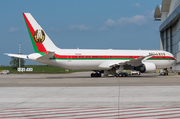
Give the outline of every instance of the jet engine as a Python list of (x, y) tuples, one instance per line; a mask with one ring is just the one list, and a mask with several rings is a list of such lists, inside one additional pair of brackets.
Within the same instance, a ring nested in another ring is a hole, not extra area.
[(156, 70), (156, 65), (154, 63), (148, 62), (143, 62), (143, 64), (137, 67), (134, 67), (134, 70), (140, 71), (142, 73), (146, 73), (155, 72)]

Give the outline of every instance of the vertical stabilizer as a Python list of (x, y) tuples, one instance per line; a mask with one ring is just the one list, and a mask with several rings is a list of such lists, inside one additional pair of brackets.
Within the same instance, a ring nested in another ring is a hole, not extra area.
[(30, 13), (23, 13), (23, 14), (25, 21), (30, 37), (32, 43), (34, 48), (34, 51), (37, 53), (47, 53), (49, 51), (54, 51), (58, 49), (51, 40), (45, 32), (33, 17)]

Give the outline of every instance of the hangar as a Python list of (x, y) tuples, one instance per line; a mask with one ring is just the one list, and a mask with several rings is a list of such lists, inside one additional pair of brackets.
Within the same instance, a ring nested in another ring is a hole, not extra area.
[(160, 38), (160, 49), (163, 50), (167, 51), (172, 53), (177, 60), (177, 64), (171, 68), (174, 70), (179, 71), (180, 71), (180, 0), (163, 0), (162, 3), (162, 5), (157, 5), (155, 9), (154, 16), (154, 20), (157, 21), (161, 21), (161, 25), (159, 26)]

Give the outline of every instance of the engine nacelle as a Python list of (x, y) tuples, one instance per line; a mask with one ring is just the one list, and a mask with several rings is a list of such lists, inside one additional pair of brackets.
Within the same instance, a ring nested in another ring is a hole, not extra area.
[(143, 64), (137, 67), (134, 67), (134, 70), (140, 71), (142, 73), (146, 73), (155, 72), (156, 70), (156, 65), (154, 63), (148, 62), (144, 62)]

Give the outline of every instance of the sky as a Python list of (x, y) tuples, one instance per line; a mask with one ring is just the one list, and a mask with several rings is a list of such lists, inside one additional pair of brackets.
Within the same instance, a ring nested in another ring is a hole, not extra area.
[[(6, 53), (11, 53), (15, 54), (19, 52), (19, 42), (21, 42), (21, 52), (24, 54), (29, 54), (34, 53), (34, 51), (25, 23), (22, 13), (31, 13), (32, 15), (55, 44), (60, 48), (65, 49), (77, 49), (75, 48), (84, 49), (139, 49), (146, 50), (160, 49), (160, 35), (159, 31), (160, 21), (154, 21), (154, 12), (156, 5), (161, 5), (163, 0), (29, 0), (0, 0), (0, 66), (4, 65), (8, 67), (11, 58), (3, 54)], [(26, 65), (33, 64), (38, 64), (32, 61), (26, 60)]]

